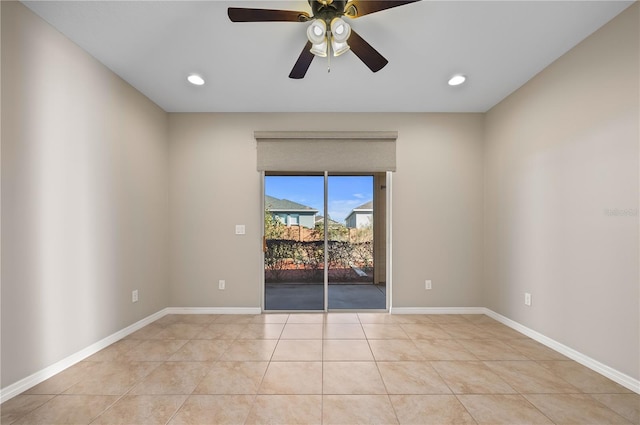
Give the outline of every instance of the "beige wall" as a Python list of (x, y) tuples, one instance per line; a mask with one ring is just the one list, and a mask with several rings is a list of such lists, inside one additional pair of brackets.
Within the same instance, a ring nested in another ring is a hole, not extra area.
[[(2, 131), (1, 198), (2, 202), (1, 371), (3, 388), (70, 355), (167, 306), (168, 300), (168, 169), (167, 114), (19, 3), (2, 1)], [(140, 302), (131, 304), (132, 289), (140, 290)]]
[[(253, 137), (254, 130), (275, 131), (303, 130), (308, 131), (398, 131), (397, 148), (397, 171), (393, 176), (393, 307), (479, 306), (482, 265), (482, 120), (482, 114), (321, 114), (170, 114), (171, 166), (171, 305), (195, 307), (216, 306), (259, 307), (261, 300), (261, 232), (260, 175), (256, 170), (256, 143)], [(247, 235), (239, 236), (234, 234), (235, 224), (246, 224)], [(424, 279), (433, 279), (434, 290), (424, 291)], [(226, 291), (217, 290), (218, 279), (226, 279)]]
[[(484, 305), (493, 310), (637, 379), (640, 375), (640, 315), (638, 226), (639, 166), (639, 9), (637, 3), (553, 64), (486, 114), (485, 157), (485, 242), (486, 264)], [(524, 307), (524, 291), (532, 294), (532, 307)]]

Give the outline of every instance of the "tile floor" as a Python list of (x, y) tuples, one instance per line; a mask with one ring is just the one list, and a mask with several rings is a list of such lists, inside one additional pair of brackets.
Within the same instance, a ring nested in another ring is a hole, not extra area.
[(254, 316), (226, 315), (168, 315), (0, 406), (2, 424), (413, 424), (580, 424), (640, 424), (640, 396), (497, 322), (484, 315), (394, 315), (370, 313), (331, 313), (327, 314), (275, 314)]

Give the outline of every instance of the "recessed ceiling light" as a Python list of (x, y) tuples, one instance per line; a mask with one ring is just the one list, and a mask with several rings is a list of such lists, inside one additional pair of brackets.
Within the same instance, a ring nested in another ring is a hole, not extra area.
[(199, 86), (204, 85), (205, 83), (204, 79), (200, 75), (196, 74), (190, 74), (187, 78), (187, 79), (191, 84)]
[(453, 76), (449, 79), (448, 84), (451, 86), (457, 86), (463, 84), (466, 80), (466, 76), (459, 74)]

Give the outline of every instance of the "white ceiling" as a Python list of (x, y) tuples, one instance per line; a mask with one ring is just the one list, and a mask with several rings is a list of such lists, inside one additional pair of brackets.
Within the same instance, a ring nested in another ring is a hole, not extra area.
[[(289, 80), (288, 74), (306, 42), (306, 23), (231, 23), (227, 16), (227, 6), (250, 7), (311, 11), (307, 1), (238, 0), (234, 1), (27, 1), (23, 3), (165, 110), (171, 112), (485, 112), (630, 5), (633, 1), (476, 1), (423, 1), (361, 17), (350, 22), (353, 28), (390, 62), (375, 75), (351, 52), (331, 60), (331, 72), (327, 74), (327, 59), (315, 58), (304, 80)], [(455, 73), (466, 73), (469, 82), (459, 87), (449, 87), (445, 82)], [(193, 72), (202, 74), (207, 82), (203, 87), (195, 87), (186, 82), (186, 76)]]

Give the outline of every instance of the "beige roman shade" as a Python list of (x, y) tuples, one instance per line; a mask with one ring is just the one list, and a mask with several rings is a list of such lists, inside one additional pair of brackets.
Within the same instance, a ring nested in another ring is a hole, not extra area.
[(383, 172), (396, 170), (396, 146), (397, 132), (278, 132), (257, 131), (253, 134), (257, 142), (257, 171), (312, 172), (328, 171), (333, 172)]

